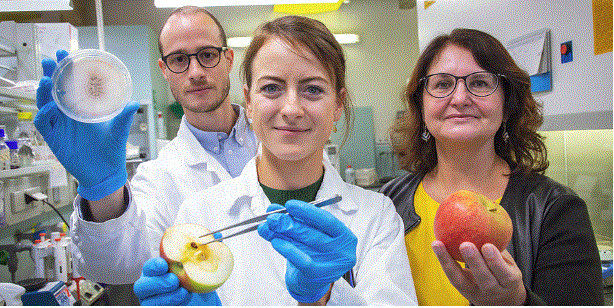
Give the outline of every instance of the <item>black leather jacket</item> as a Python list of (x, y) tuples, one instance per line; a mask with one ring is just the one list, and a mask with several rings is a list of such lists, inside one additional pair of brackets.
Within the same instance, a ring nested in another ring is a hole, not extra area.
[[(543, 175), (531, 173), (526, 175), (518, 174), (511, 175), (502, 199), (501, 203), (511, 217), (514, 228), (512, 239), (507, 248), (522, 272), (524, 285), (527, 290), (527, 305), (604, 305), (600, 260), (596, 243), (585, 202), (570, 189)], [(421, 221), (414, 209), (414, 194), (424, 175), (406, 174), (387, 183), (379, 191), (391, 198), (404, 222), (406, 235)]]

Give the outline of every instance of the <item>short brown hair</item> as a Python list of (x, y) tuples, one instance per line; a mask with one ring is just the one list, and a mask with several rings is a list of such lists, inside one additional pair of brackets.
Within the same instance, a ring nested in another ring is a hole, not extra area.
[(510, 137), (507, 143), (503, 141), (503, 130), (499, 129), (495, 136), (495, 152), (509, 164), (512, 173), (523, 172), (536, 172), (543, 173), (548, 167), (547, 153), (542, 136), (536, 132), (543, 122), (541, 105), (532, 97), (528, 73), (518, 67), (506, 49), (496, 38), (479, 30), (458, 28), (454, 30), (448, 35), (441, 35), (432, 40), (419, 57), (409, 82), (403, 93), (403, 98), (407, 108), (401, 117), (397, 119), (389, 131), (394, 151), (399, 157), (400, 168), (413, 172), (427, 173), (437, 165), (437, 156), (434, 137), (425, 142), (420, 138), (425, 127), (422, 111), (423, 84), (422, 80), (434, 60), (447, 45), (455, 45), (469, 50), (478, 64), (484, 69), (492, 73), (504, 75), (501, 79), (504, 92), (504, 116), (508, 118), (506, 125)]
[[(346, 88), (345, 80), (346, 64), (343, 49), (328, 28), (321, 22), (313, 19), (301, 16), (289, 15), (265, 23), (259, 26), (254, 33), (253, 37), (249, 46), (247, 47), (243, 61), (241, 65), (241, 77), (248, 88), (251, 87), (252, 77), (252, 67), (255, 56), (261, 47), (271, 38), (279, 38), (287, 42), (294, 48), (303, 47), (310, 51), (327, 69), (330, 77), (335, 83), (335, 89), (338, 93), (342, 88)], [(350, 99), (347, 97), (343, 104), (346, 128), (343, 142), (346, 141), (352, 123), (351, 104)]]
[[(214, 21), (218, 28), (220, 35), (220, 39), (222, 42), (222, 47), (227, 47), (227, 37), (223, 28), (221, 24), (218, 19), (207, 10), (201, 7), (187, 5), (189, 6), (184, 6), (176, 8), (169, 16), (166, 21), (164, 25), (166, 25), (170, 17), (176, 15), (193, 15), (201, 13), (206, 14)], [(164, 26), (163, 26), (158, 35), (158, 45), (159, 51), (161, 56), (164, 56), (162, 49), (162, 45), (160, 35)]]

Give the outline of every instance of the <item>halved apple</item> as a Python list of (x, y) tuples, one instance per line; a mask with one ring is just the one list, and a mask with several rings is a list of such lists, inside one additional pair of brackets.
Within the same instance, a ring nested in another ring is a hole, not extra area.
[(166, 229), (161, 239), (160, 246), (160, 256), (167, 261), (169, 268), (169, 272), (176, 274), (180, 281), (180, 285), (189, 291), (199, 293), (206, 293), (215, 290), (225, 282), (231, 274), (234, 262), (233, 256), (229, 248), (223, 242), (215, 242), (205, 245), (200, 245), (213, 239), (213, 234), (202, 238), (200, 236), (210, 232), (206, 227), (195, 224), (179, 224)]

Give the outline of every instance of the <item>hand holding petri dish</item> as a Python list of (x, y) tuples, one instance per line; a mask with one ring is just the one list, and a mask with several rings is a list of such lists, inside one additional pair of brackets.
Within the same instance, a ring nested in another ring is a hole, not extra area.
[(93, 123), (103, 122), (111, 119), (120, 113), (128, 102), (132, 94), (132, 84), (130, 74), (123, 62), (113, 55), (105, 51), (94, 49), (83, 49), (72, 53), (60, 62), (52, 76), (53, 86), (52, 95), (59, 109), (69, 117), (80, 122)]

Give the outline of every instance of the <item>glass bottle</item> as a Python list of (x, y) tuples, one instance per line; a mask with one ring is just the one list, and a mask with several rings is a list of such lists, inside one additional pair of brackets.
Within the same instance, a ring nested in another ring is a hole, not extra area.
[(10, 154), (9, 149), (5, 142), (6, 142), (6, 139), (4, 126), (0, 126), (0, 168), (1, 170), (5, 170), (10, 169)]
[(6, 141), (6, 145), (7, 145), (9, 149), (10, 159), (10, 169), (14, 169), (19, 168), (20, 161), (18, 153), (18, 142), (15, 140), (8, 140), (10, 141)]

